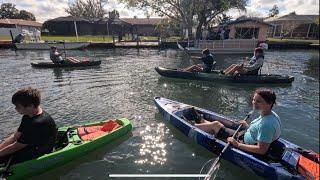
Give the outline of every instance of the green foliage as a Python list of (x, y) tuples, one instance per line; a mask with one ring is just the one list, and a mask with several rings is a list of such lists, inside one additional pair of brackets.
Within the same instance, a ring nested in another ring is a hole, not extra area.
[(279, 13), (279, 9), (277, 5), (275, 5), (272, 7), (273, 8), (269, 10), (269, 15), (267, 16), (272, 17), (276, 17)]
[(5, 3), (1, 4), (0, 14), (0, 18), (2, 19), (4, 18), (17, 19), (19, 14), (19, 10), (16, 8), (14, 4), (10, 3)]
[(21, 10), (19, 13), (18, 17), (21, 19), (27, 20), (36, 21), (36, 20), (35, 16), (31, 13), (25, 10)]
[(209, 22), (223, 14), (225, 12), (231, 9), (235, 9), (244, 10), (248, 0), (119, 0), (125, 3), (130, 7), (135, 7), (147, 11), (151, 10), (158, 15), (167, 17), (181, 24), (183, 28), (188, 28), (190, 32), (195, 18), (197, 25), (197, 35), (201, 34), (202, 28), (203, 26), (207, 26)]
[(6, 18), (13, 19), (22, 19), (27, 20), (36, 21), (36, 20), (35, 16), (31, 13), (25, 10), (18, 11), (20, 10), (16, 9), (14, 4), (10, 3), (3, 3), (2, 5), (1, 3), (0, 15), (0, 19)]
[(65, 9), (65, 13), (66, 11), (69, 15), (77, 17), (83, 17), (92, 20), (95, 18), (103, 18), (106, 13), (106, 12), (103, 8), (104, 4), (108, 1), (104, 0), (76, 0), (73, 2), (69, 3), (68, 8)]

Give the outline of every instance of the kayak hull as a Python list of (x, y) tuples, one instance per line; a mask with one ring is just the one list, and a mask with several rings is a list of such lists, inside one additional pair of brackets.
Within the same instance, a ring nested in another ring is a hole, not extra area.
[(175, 69), (172, 69), (160, 67), (156, 67), (155, 69), (161, 76), (173, 78), (187, 79), (194, 80), (208, 81), (215, 82), (237, 83), (255, 83), (253, 84), (265, 83), (278, 84), (276, 83), (285, 84), (289, 84), (293, 82), (295, 77), (291, 76), (287, 76), (270, 74), (252, 75), (226, 75), (222, 74), (217, 70), (210, 73), (196, 72), (188, 72)]
[(32, 67), (39, 68), (58, 68), (75, 67), (84, 67), (95, 66), (99, 66), (101, 63), (101, 61), (84, 61), (86, 62), (74, 63), (59, 64), (55, 64), (52, 62), (32, 62), (31, 65)]
[[(25, 179), (23, 178), (34, 176), (56, 167), (58, 167), (67, 163), (76, 158), (86, 154), (125, 135), (132, 130), (132, 125), (128, 119), (123, 118), (116, 121), (122, 125), (120, 128), (113, 131), (107, 134), (90, 141), (85, 141), (81, 140), (77, 132), (77, 127), (62, 127), (58, 129), (58, 133), (64, 133), (68, 131), (67, 140), (67, 145), (61, 149), (49, 154), (44, 155), (35, 159), (34, 159), (10, 166), (8, 179), (6, 180)], [(106, 121), (97, 122), (83, 125), (85, 126), (98, 125), (103, 123)]]
[[(302, 176), (290, 173), (284, 166), (290, 166), (287, 156), (295, 156), (299, 155), (295, 152), (284, 151), (287, 149), (297, 148), (298, 146), (280, 138), (273, 144), (268, 156), (273, 157), (273, 161), (271, 162), (262, 159), (256, 155), (250, 154), (233, 147), (228, 148), (222, 156), (223, 159), (260, 176), (269, 179), (304, 179)], [(216, 138), (212, 135), (205, 132), (197, 128), (186, 121), (181, 116), (192, 106), (167, 99), (155, 96), (154, 101), (159, 111), (163, 116), (165, 121), (171, 124), (185, 135), (214, 154), (218, 155), (227, 143)], [(234, 126), (235, 121), (222, 115), (203, 109), (195, 107), (196, 110), (203, 113), (205, 119), (214, 119), (218, 120), (226, 126), (230, 128)]]

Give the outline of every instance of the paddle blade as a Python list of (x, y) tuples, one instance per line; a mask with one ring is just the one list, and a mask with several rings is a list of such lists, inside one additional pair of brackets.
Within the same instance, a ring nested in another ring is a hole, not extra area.
[(220, 165), (220, 158), (216, 158), (212, 165), (207, 174), (209, 176), (205, 177), (205, 179), (203, 180), (210, 180), (210, 179), (214, 180), (216, 177), (218, 173)]

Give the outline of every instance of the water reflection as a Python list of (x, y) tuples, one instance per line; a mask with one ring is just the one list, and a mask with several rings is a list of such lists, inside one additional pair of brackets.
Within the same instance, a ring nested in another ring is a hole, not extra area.
[(135, 162), (136, 164), (145, 165), (162, 165), (166, 163), (167, 159), (166, 154), (167, 154), (166, 149), (167, 144), (164, 140), (165, 136), (169, 135), (169, 131), (162, 122), (157, 124), (152, 123), (152, 124), (146, 126), (145, 129), (140, 132), (140, 136), (142, 137), (142, 142), (140, 145), (139, 157)]
[(314, 54), (306, 63), (305, 61), (306, 67), (305, 71), (304, 69), (304, 74), (308, 75), (318, 80), (320, 79), (319, 74), (319, 54)]

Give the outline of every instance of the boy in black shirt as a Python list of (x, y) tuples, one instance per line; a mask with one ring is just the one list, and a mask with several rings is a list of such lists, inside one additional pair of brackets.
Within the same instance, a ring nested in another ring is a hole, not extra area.
[(30, 87), (19, 90), (12, 97), (12, 102), (15, 106), (17, 112), (23, 115), (20, 126), (19, 126), (18, 130), (6, 139), (0, 144), (0, 163), (7, 162), (11, 156), (11, 163), (17, 163), (39, 157), (44, 154), (52, 152), (54, 145), (56, 137), (57, 132), (56, 125), (54, 121), (48, 113), (43, 110), (40, 106), (41, 97), (39, 91)]
[(203, 64), (201, 64), (193, 65), (187, 68), (183, 69), (184, 71), (193, 72), (202, 72), (209, 73), (214, 69), (215, 63), (213, 56), (210, 52), (209, 49), (206, 49), (202, 51), (202, 55), (201, 59), (203, 62)]

